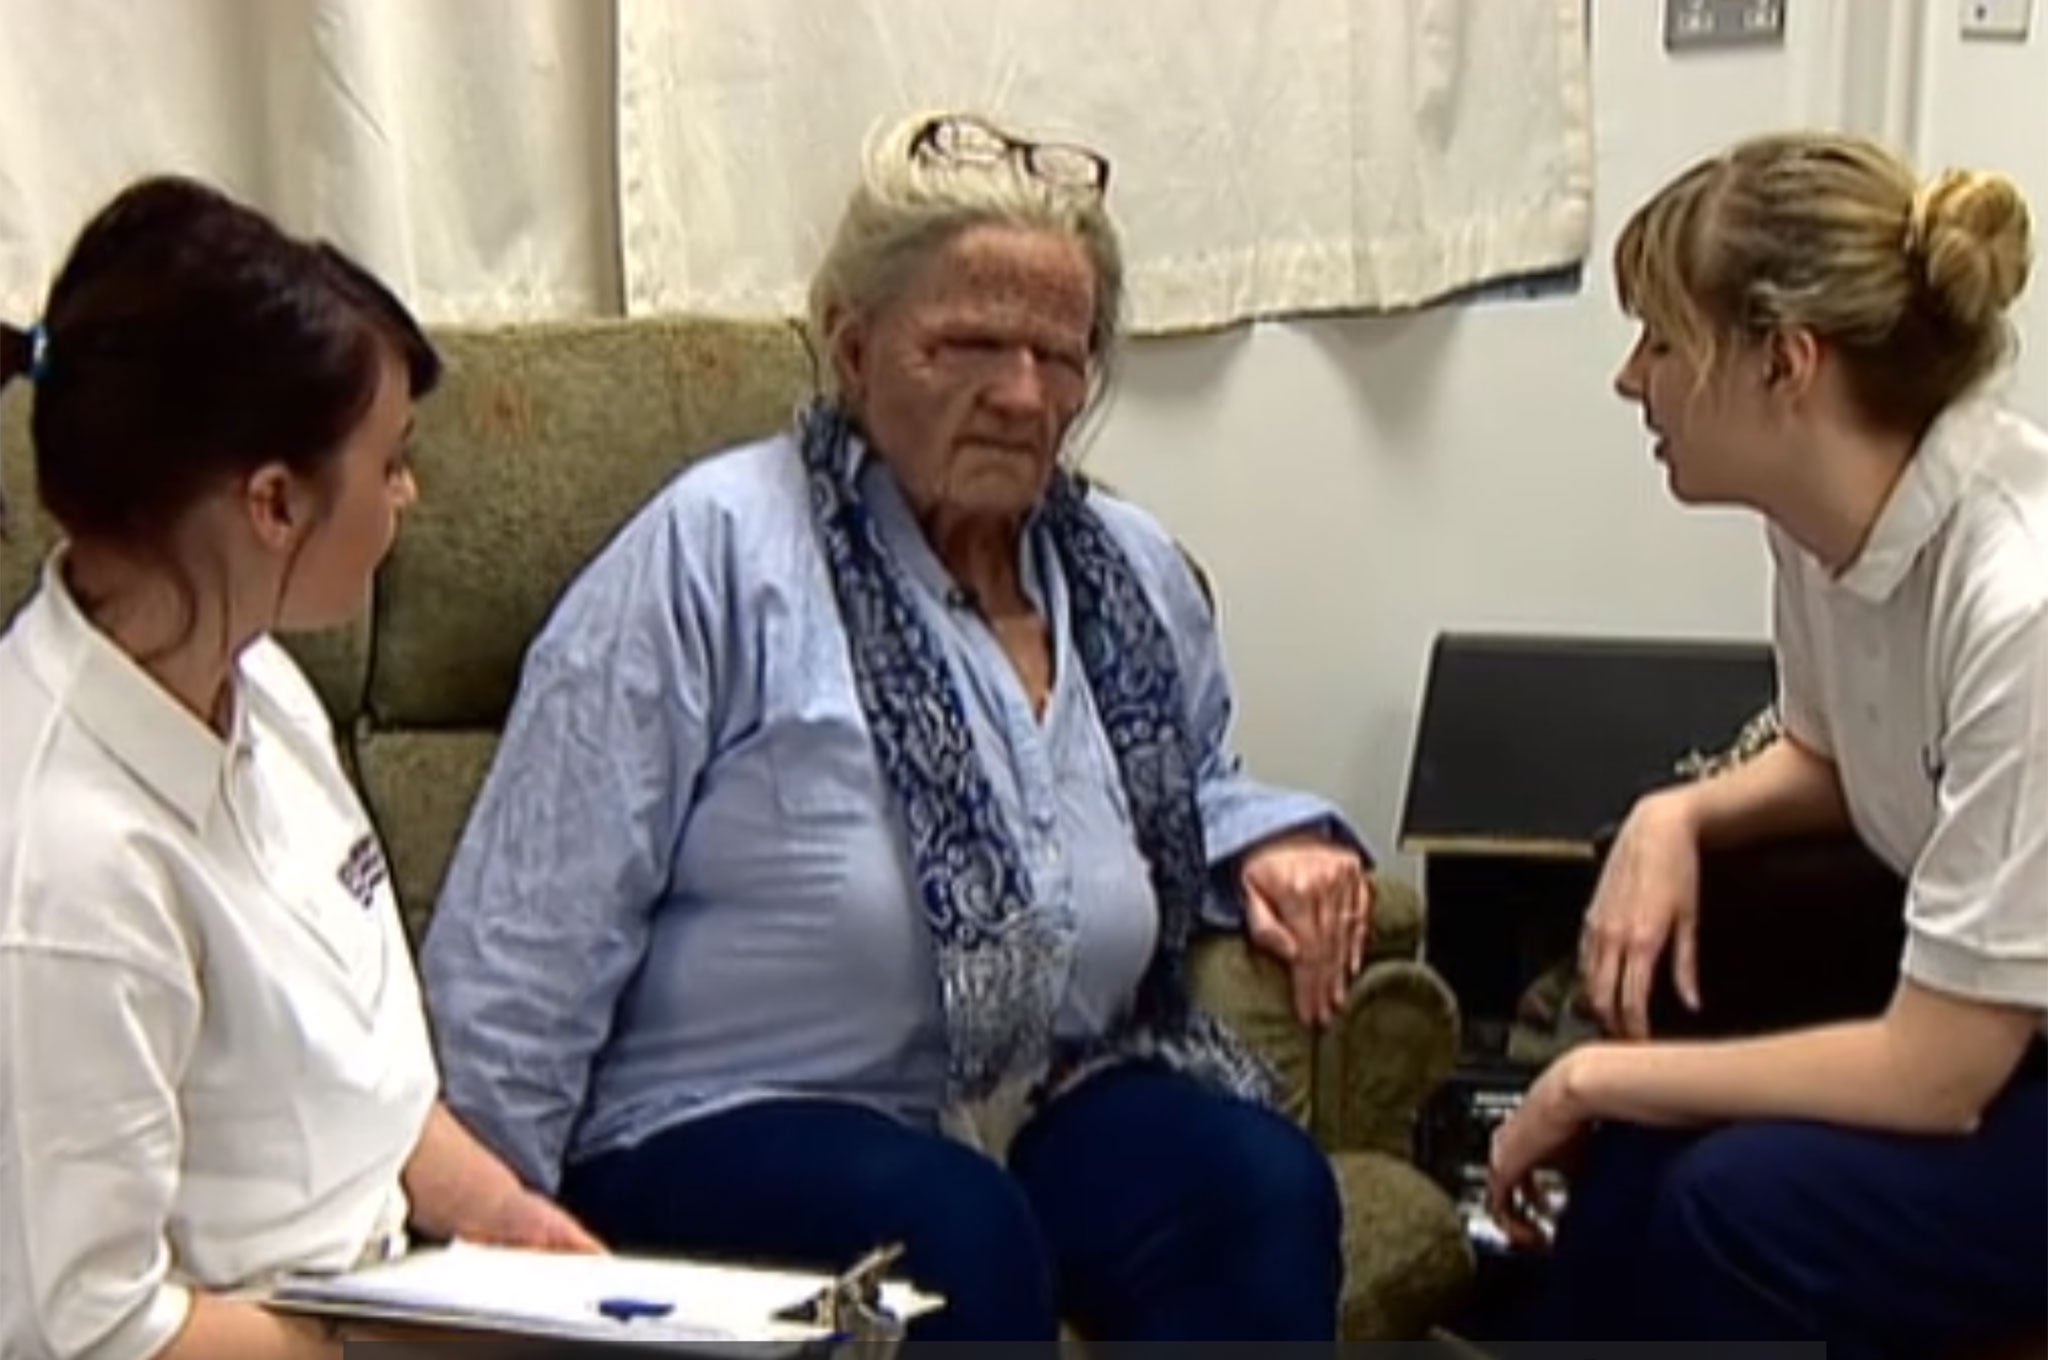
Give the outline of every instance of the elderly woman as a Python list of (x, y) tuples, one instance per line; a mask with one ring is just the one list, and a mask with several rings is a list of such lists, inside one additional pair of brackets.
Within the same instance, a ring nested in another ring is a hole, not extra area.
[(1360, 850), (1326, 802), (1253, 784), (1224, 745), (1231, 701), (1206, 597), (1167, 532), (1061, 465), (1069, 433), (1102, 385), (1116, 339), (1123, 273), (1101, 156), (950, 115), (907, 123), (875, 146), (813, 285), (813, 320), (829, 360), (831, 390), (786, 433), (691, 467), (630, 522), (569, 590), (532, 650), (504, 742), (455, 858), (424, 954), (453, 1104), (536, 1186), (559, 1191), (597, 1231), (622, 1245), (836, 1267), (884, 1240), (906, 1244), (905, 1270), (949, 1300), (921, 1337), (1050, 1338), (1063, 1317), (1099, 1338), (1328, 1338), (1341, 1274), (1334, 1180), (1309, 1138), (1263, 1104), (1265, 1070), (1187, 996), (1183, 954), (1197, 927), (1240, 929), (1289, 964), (1304, 1021), (1327, 1020), (1361, 959), (1369, 889)]

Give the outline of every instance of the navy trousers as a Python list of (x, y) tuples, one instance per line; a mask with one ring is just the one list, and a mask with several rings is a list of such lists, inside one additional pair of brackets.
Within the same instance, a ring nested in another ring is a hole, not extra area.
[(2048, 1331), (2048, 1083), (2037, 1067), (2018, 1078), (1994, 1101), (1974, 1135), (1952, 1138), (1903, 1136), (1802, 1122), (1750, 1122), (1697, 1134), (1611, 1124), (1595, 1134), (1561, 1225), (1543, 1296), (1524, 1333), (1542, 1340), (1827, 1340), (1831, 1357), (1937, 1357), (1957, 1346)]
[(1018, 1133), (1006, 1168), (973, 1149), (859, 1106), (823, 1100), (775, 1100), (689, 1121), (627, 1149), (571, 1168), (562, 1197), (600, 1236), (621, 1249), (680, 1251), (820, 1269), (839, 1269), (881, 1241), (905, 1243), (904, 1274), (948, 1298), (948, 1306), (912, 1328), (913, 1340), (1052, 1340), (1063, 1318), (1096, 1339), (1330, 1340), (1334, 1337), (1341, 1272), (1340, 1213), (1331, 1165), (1304, 1132), (1280, 1115), (1218, 1094), (1156, 1067), (1137, 1066), (1106, 1071), (1061, 1098)]

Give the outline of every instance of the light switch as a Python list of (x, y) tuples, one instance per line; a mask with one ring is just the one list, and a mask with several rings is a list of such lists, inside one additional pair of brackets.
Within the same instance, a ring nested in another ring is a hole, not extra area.
[(1732, 46), (1783, 42), (1785, 0), (1666, 0), (1664, 45), (1668, 49), (1679, 49)]
[(2029, 33), (2033, 0), (1960, 0), (1960, 26), (1963, 37), (2011, 40), (2024, 40)]

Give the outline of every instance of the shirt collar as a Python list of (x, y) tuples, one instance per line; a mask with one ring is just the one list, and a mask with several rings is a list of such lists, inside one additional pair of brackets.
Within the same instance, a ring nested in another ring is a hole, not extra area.
[(1936, 418), (1910, 457), (1859, 554), (1837, 577), (1839, 584), (1855, 596), (1875, 605), (1888, 599), (1949, 516), (1972, 472), (1990, 445), (1995, 404), (1974, 397), (1951, 405)]
[(64, 581), (61, 549), (44, 564), (38, 606), (43, 654), (53, 661), (56, 673), (48, 677), (68, 713), (109, 753), (197, 829), (224, 785), (229, 756), (246, 742), (247, 717), (238, 686), (232, 720), (234, 740), (222, 740), (88, 620)]

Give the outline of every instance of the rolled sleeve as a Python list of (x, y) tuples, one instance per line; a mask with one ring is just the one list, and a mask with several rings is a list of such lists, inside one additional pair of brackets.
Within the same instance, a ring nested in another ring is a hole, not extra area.
[(1208, 841), (1212, 886), (1201, 915), (1205, 923), (1217, 929), (1240, 929), (1244, 920), (1244, 903), (1235, 870), (1245, 853), (1278, 836), (1308, 829), (1354, 849), (1369, 869), (1374, 863), (1369, 847), (1332, 804), (1313, 795), (1271, 788), (1239, 774), (1227, 774), (1205, 782), (1201, 800)]
[(171, 1282), (166, 1222), (178, 1189), (182, 1134), (177, 1092), (179, 1076), (195, 1036), (201, 1004), (190, 979), (128, 959), (16, 942), (0, 942), (0, 995), (7, 1034), (0, 1051), (0, 1200), (8, 1204), (5, 1254), (20, 1265), (0, 1274), (0, 1336), (32, 1341), (36, 1353), (86, 1360), (143, 1360), (163, 1350), (182, 1327), (192, 1302), (187, 1290)]
[(1907, 903), (1908, 943), (1903, 964), (1904, 973), (1931, 988), (1969, 997), (2048, 1011), (2048, 725), (2048, 617), (2036, 610), (2005, 626), (1988, 630), (1958, 659), (1949, 684), (1935, 827), (1912, 870)]

